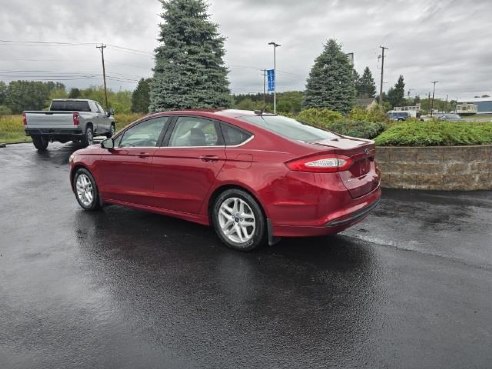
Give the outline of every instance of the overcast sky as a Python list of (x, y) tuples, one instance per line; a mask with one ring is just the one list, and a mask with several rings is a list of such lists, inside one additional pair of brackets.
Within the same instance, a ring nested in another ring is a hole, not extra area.
[[(436, 85), (436, 96), (450, 99), (471, 97), (484, 94), (492, 95), (492, 0), (450, 0), (434, 1), (412, 0), (208, 0), (211, 21), (218, 23), (220, 32), (227, 40), (225, 62), (229, 69), (230, 86), (233, 93), (255, 93), (263, 91), (263, 77), (261, 69), (273, 68), (273, 48), (267, 42), (274, 41), (282, 45), (277, 50), (277, 91), (303, 90), (311, 67), (328, 39), (333, 38), (341, 43), (344, 51), (355, 55), (355, 67), (360, 74), (367, 65), (371, 69), (379, 90), (380, 66), (380, 46), (386, 46), (384, 90), (394, 85), (401, 73), (404, 77), (407, 91), (411, 96), (428, 94), (432, 89), (432, 81), (439, 81)], [(153, 50), (157, 45), (161, 8), (159, 0), (88, 0), (84, 1), (64, 0), (41, 1), (37, 0), (0, 0), (0, 80), (6, 82), (19, 79), (59, 80), (69, 87), (86, 87), (90, 85), (102, 85), (102, 73), (100, 53), (95, 44), (106, 43), (105, 56), (109, 88), (133, 90), (139, 78), (152, 76)]]

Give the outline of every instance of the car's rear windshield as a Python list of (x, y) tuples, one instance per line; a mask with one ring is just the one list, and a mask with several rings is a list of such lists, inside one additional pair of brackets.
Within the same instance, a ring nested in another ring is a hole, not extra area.
[(76, 101), (58, 100), (54, 100), (56, 101), (52, 101), (50, 108), (51, 111), (74, 111), (91, 112), (90, 107), (88, 101)]
[(328, 139), (334, 139), (338, 137), (334, 134), (302, 123), (294, 119), (282, 116), (274, 115), (247, 115), (239, 117), (240, 119), (264, 128), (279, 135), (290, 139), (308, 142), (313, 142)]

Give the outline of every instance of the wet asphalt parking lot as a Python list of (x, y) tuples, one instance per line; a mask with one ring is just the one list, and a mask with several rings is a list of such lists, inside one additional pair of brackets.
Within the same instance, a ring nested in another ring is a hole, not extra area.
[(39, 155), (29, 143), (0, 148), (0, 368), (473, 368), (492, 368), (492, 192), (455, 193), (384, 190), (381, 205), (364, 222), (337, 236), (311, 239), (286, 239), (274, 246), (249, 254), (235, 252), (222, 246), (212, 229), (163, 216), (112, 206), (96, 213), (82, 212), (71, 191), (68, 180), (68, 156), (77, 148), (73, 145), (51, 144), (48, 152)]

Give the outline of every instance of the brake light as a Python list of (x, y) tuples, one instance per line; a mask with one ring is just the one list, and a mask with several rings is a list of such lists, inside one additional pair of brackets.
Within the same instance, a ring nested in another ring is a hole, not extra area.
[(78, 126), (80, 123), (80, 116), (78, 112), (73, 112), (73, 124), (74, 126)]
[(22, 113), (22, 117), (23, 125), (26, 126), (27, 126), (27, 120), (26, 113), (24, 112)]
[(339, 172), (347, 170), (352, 166), (353, 162), (351, 158), (342, 155), (330, 154), (325, 155), (319, 155), (307, 157), (289, 162), (286, 163), (287, 167), (292, 170), (297, 171), (311, 172), (324, 173), (330, 173)]

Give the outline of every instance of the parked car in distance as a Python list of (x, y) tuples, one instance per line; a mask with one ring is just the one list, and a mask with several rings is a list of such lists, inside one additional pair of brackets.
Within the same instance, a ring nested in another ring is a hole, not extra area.
[(265, 243), (273, 244), (281, 237), (317, 236), (337, 233), (361, 221), (377, 204), (381, 195), (380, 176), (375, 160), (374, 141), (343, 136), (309, 126), (283, 116), (239, 110), (163, 112), (142, 118), (100, 144), (76, 151), (69, 159), (72, 189), (79, 204), (84, 210), (95, 210), (106, 204), (116, 204), (172, 216), (206, 225), (213, 225), (218, 236), (228, 247), (247, 252)]
[(443, 121), (458, 122), (463, 121), (463, 120), (460, 115), (453, 113), (445, 113), (443, 114), (441, 113), (437, 115), (437, 119)]
[(92, 145), (94, 135), (104, 135), (110, 138), (115, 132), (115, 123), (112, 110), (106, 112), (97, 101), (85, 99), (53, 99), (47, 111), (27, 111), (23, 112), (23, 122), (26, 135), (31, 136), (34, 146), (41, 151), (46, 150), (50, 141), (58, 141), (64, 143), (70, 141), (80, 142), (85, 146)]
[(390, 111), (387, 113), (387, 117), (392, 121), (403, 121), (407, 120), (410, 116), (411, 115), (407, 112), (403, 111)]

